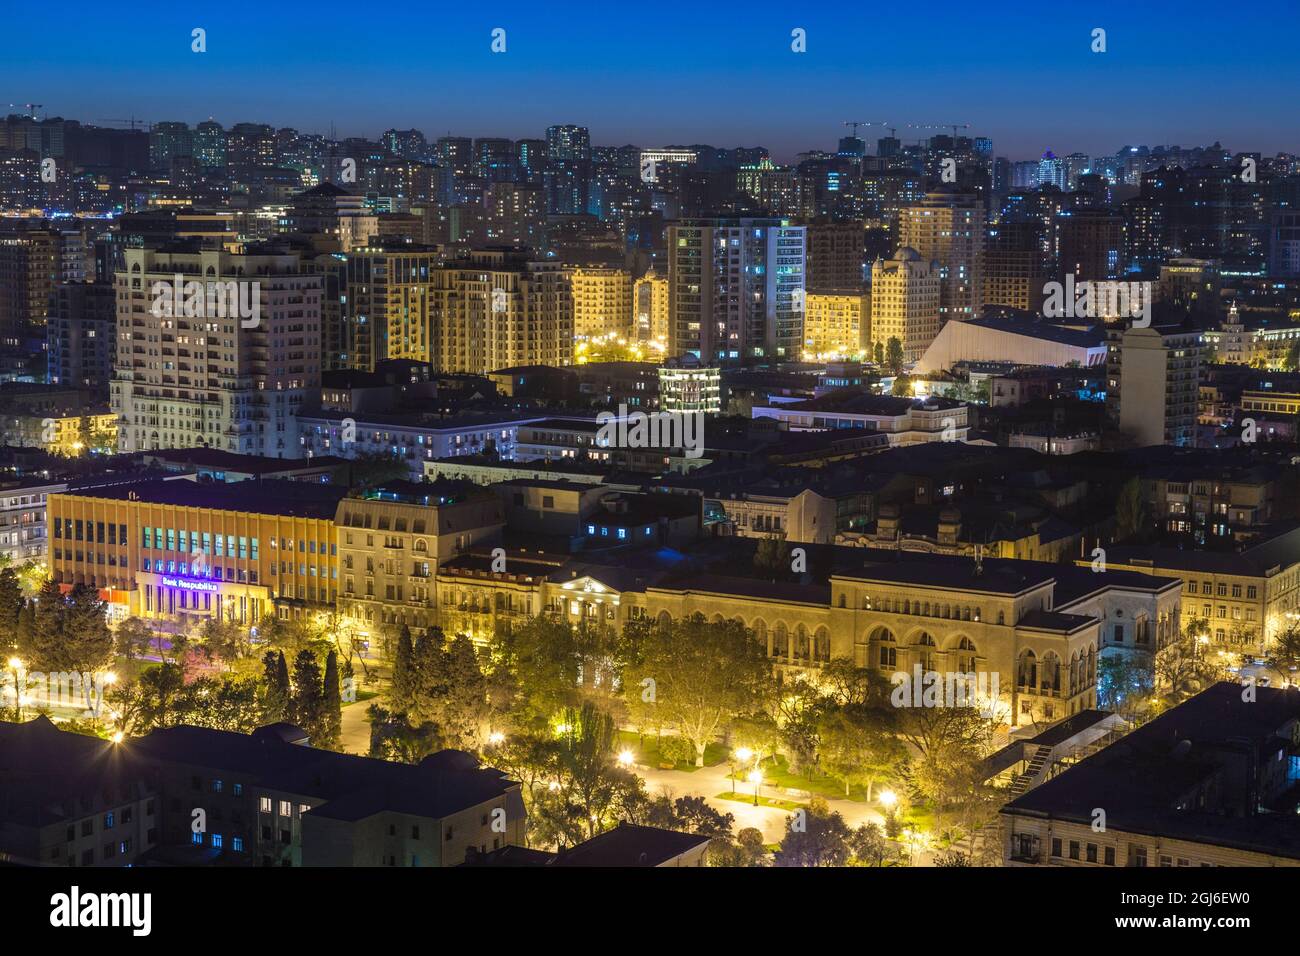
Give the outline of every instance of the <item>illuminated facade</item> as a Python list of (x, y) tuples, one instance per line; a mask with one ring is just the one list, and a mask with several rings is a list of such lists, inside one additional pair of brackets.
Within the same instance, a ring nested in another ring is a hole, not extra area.
[(333, 518), (344, 488), (271, 479), (257, 483), (205, 484), (179, 479), (131, 483), (49, 496), (50, 568), (53, 578), (63, 585), (86, 584), (101, 589), (113, 604), (124, 605), (136, 616), (181, 624), (218, 616), (250, 626), (266, 615), (291, 617), (335, 607), (338, 587), (338, 560)]
[(507, 573), (494, 573), (484, 555), (457, 557), (439, 572), (439, 621), (482, 642), (541, 613), (574, 624), (584, 621), (619, 628), (634, 621), (665, 623), (698, 615), (708, 621), (738, 620), (751, 630), (778, 671), (813, 673), (836, 657), (892, 675), (919, 667), (926, 671), (998, 673), (997, 713), (1007, 723), (1018, 726), (1038, 721), (1051, 722), (1097, 705), (1097, 660), (1103, 649), (1102, 624), (1137, 600), (1152, 622), (1149, 637), (1154, 650), (1178, 631), (1177, 590), (1170, 581), (1144, 575), (1124, 575), (1118, 581), (1038, 562), (896, 557), (872, 551), (863, 570), (835, 574), (816, 585), (771, 582), (696, 571), (683, 575), (628, 575), (625, 568), (511, 554)]
[(572, 288), (575, 349), (580, 353), (590, 340), (603, 336), (630, 337), (633, 329), (632, 275), (622, 268), (584, 267), (572, 271)]
[(838, 292), (809, 292), (806, 297), (804, 341), (806, 353), (811, 356), (853, 356), (867, 352), (871, 346), (871, 319), (870, 294), (853, 291)]
[(888, 341), (896, 338), (902, 347), (903, 360), (910, 363), (919, 360), (939, 332), (941, 291), (939, 262), (924, 260), (915, 249), (905, 247), (899, 249), (891, 260), (878, 260), (873, 264), (870, 309), (869, 338), (874, 353), (876, 343), (884, 350), (882, 357), (887, 358)]
[(436, 624), (435, 597), (440, 565), (474, 545), (499, 535), (504, 522), (500, 499), (491, 492), (468, 483), (445, 481), (431, 484), (393, 483), (367, 497), (343, 499), (336, 516), (342, 578), (338, 606), (341, 614), (366, 629), (389, 624), (423, 628)]
[[(119, 418), (118, 447), (122, 453), (169, 448), (210, 447), (237, 453), (284, 457), (295, 453), (296, 435), (294, 416), (311, 390), (319, 387), (321, 364), (321, 277), (305, 272), (297, 255), (232, 255), (216, 250), (188, 253), (126, 248), (124, 269), (116, 273), (117, 303), (117, 346), (110, 405)], [(239, 299), (258, 306), (256, 318), (229, 314), (189, 316), (177, 313), (170, 297), (159, 303), (155, 283), (171, 288), (178, 273), (183, 283), (222, 283), (239, 290)]]

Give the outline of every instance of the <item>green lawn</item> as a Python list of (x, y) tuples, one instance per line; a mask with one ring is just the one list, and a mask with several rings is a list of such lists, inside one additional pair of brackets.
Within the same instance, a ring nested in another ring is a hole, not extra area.
[[(787, 800), (777, 799), (760, 796), (758, 802), (760, 806), (778, 809), (788, 812), (806, 808), (806, 804), (799, 803)], [(717, 799), (752, 805), (754, 801), (752, 790), (748, 796), (741, 789), (734, 794), (728, 791), (715, 795)]]
[(807, 791), (813, 794), (836, 799), (848, 799), (855, 802), (867, 802), (866, 787), (854, 786), (846, 797), (842, 781), (828, 775), (818, 775), (812, 778), (791, 772), (784, 756), (766, 759), (763, 765), (764, 784)]
[[(652, 735), (645, 735), (643, 746), (639, 734), (629, 731), (618, 731), (619, 746), (631, 749), (636, 763), (658, 768), (662, 762), (659, 752), (658, 738)], [(708, 745), (705, 752), (705, 766), (715, 766), (726, 761), (727, 748), (715, 742)], [(688, 772), (698, 770), (693, 761), (678, 761), (673, 769)]]

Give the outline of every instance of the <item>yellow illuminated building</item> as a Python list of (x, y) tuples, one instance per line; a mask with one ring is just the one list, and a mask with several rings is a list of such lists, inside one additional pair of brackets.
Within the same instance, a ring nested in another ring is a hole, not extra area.
[(177, 479), (138, 482), (49, 496), (50, 568), (54, 580), (65, 585), (84, 584), (99, 588), (112, 603), (126, 603), (135, 616), (184, 624), (219, 615), (248, 626), (268, 615), (294, 617), (335, 607), (338, 587), (338, 565), (334, 518), (344, 488), (283, 480), (213, 484)]
[(857, 357), (867, 354), (870, 348), (870, 294), (853, 290), (838, 292), (807, 292), (806, 297), (805, 322), (805, 358), (812, 360), (828, 357)]

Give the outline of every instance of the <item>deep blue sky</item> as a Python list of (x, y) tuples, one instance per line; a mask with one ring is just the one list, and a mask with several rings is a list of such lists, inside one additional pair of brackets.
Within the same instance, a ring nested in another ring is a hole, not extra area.
[[(0, 32), (0, 112), (11, 102), (43, 102), (46, 113), (85, 120), (133, 116), (154, 120), (260, 121), (316, 132), (374, 136), (392, 126), (463, 135), (540, 136), (547, 124), (569, 122), (590, 126), (594, 144), (708, 143), (719, 146), (766, 144), (782, 160), (807, 147), (833, 148), (846, 119), (918, 123), (970, 122), (974, 133), (993, 137), (996, 154), (1020, 160), (1053, 150), (1107, 154), (1128, 143), (1200, 145), (1219, 140), (1230, 148), (1300, 152), (1300, 6), (1292, 0), (1224, 3), (1147, 0), (1052, 3), (922, 2), (745, 3), (533, 0), (451, 5), (433, 0), (187, 3), (6, 0)], [(1106, 28), (1108, 53), (1090, 53), (1092, 28)], [(490, 30), (507, 29), (507, 53), (490, 53)], [(190, 52), (190, 30), (207, 29), (208, 52)], [(806, 29), (808, 53), (790, 52), (790, 30)], [(936, 130), (902, 131), (903, 139), (932, 135)]]

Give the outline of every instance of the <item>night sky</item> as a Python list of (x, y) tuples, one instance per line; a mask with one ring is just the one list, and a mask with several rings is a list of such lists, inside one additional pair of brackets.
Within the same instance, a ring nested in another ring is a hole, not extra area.
[[(7, 3), (0, 35), (0, 111), (10, 103), (41, 102), (45, 113), (93, 122), (98, 119), (260, 121), (310, 132), (376, 136), (388, 127), (416, 127), (428, 135), (538, 137), (550, 123), (590, 126), (593, 143), (767, 145), (779, 161), (807, 148), (834, 148), (845, 120), (890, 121), (906, 142), (942, 131), (904, 128), (909, 124), (972, 123), (968, 133), (993, 137), (996, 154), (1022, 160), (1051, 150), (1107, 154), (1128, 143), (1202, 145), (1218, 140), (1229, 148), (1299, 152), (1300, 4), (1137, 1), (1130, 3), (754, 3), (510, 2), (453, 5), (437, 2), (102, 3)], [(507, 53), (490, 53), (490, 31), (507, 29)], [(206, 28), (208, 52), (192, 54), (190, 30)], [(791, 53), (791, 29), (806, 29), (808, 53)], [(1107, 53), (1091, 53), (1091, 30), (1107, 29)], [(871, 126), (863, 134), (870, 142), (885, 133)]]

